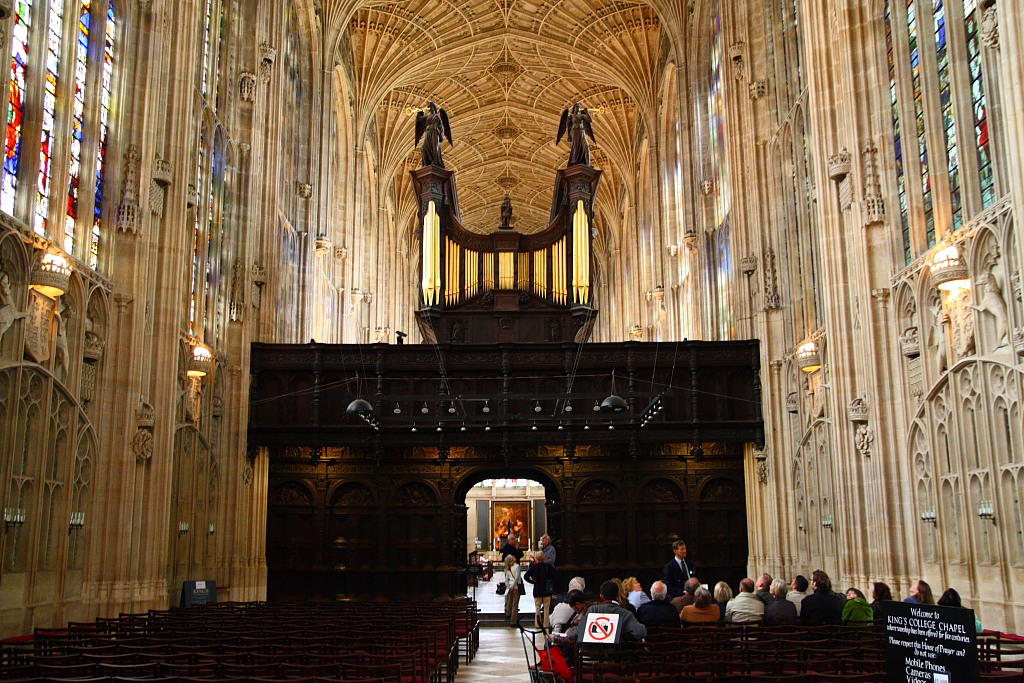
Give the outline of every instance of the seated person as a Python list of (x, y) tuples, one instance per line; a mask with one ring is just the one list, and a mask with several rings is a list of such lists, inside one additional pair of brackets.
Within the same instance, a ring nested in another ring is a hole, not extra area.
[[(647, 627), (639, 622), (633, 613), (618, 604), (619, 586), (613, 581), (609, 580), (601, 584), (600, 592), (603, 602), (591, 606), (586, 614), (588, 618), (590, 614), (618, 614), (618, 627), (621, 634), (620, 641), (628, 637), (633, 640), (642, 641), (647, 635)], [(586, 618), (581, 618), (580, 622), (565, 634), (565, 638), (571, 641), (582, 641), (586, 624)]]
[[(960, 595), (954, 588), (948, 588), (939, 599), (936, 604), (942, 606), (961, 608), (963, 607)], [(980, 635), (983, 630), (982, 624), (980, 619), (975, 611), (974, 619), (976, 630), (976, 634)]]
[(694, 604), (694, 594), (696, 590), (701, 585), (699, 579), (694, 577), (687, 580), (684, 585), (684, 590), (682, 595), (672, 599), (671, 604), (676, 608), (677, 612), (681, 611), (685, 606)]
[(642, 586), (639, 580), (635, 577), (629, 577), (623, 581), (623, 589), (626, 593), (626, 597), (628, 601), (634, 608), (638, 610), (640, 606), (650, 600), (646, 593), (642, 590)]
[(789, 587), (782, 579), (774, 579), (771, 584), (770, 591), (775, 600), (767, 606), (765, 612), (764, 625), (796, 624), (798, 620), (798, 608), (797, 604), (787, 599)]
[(668, 600), (668, 590), (666, 584), (662, 581), (655, 581), (651, 586), (651, 600), (642, 604), (637, 610), (637, 619), (646, 626), (658, 626), (663, 625), (674, 626), (678, 625), (679, 619), (676, 609)]
[(744, 578), (739, 585), (739, 593), (727, 603), (725, 621), (733, 623), (758, 623), (764, 618), (765, 605), (755, 596), (755, 582), (749, 578)]
[(552, 609), (551, 618), (550, 620), (552, 633), (563, 633), (575, 626), (580, 614), (584, 611), (585, 605), (585, 601), (583, 592), (577, 589), (572, 589), (567, 593), (565, 600)]
[(842, 616), (842, 623), (852, 625), (868, 625), (873, 623), (874, 617), (874, 611), (862, 592), (858, 589), (854, 587), (849, 587), (846, 592), (847, 601), (843, 609)]
[(831, 580), (823, 570), (815, 570), (812, 574), (811, 585), (813, 589), (813, 593), (807, 596), (802, 602), (800, 617), (801, 623), (810, 625), (837, 624), (841, 622), (843, 606), (841, 601), (831, 592)]
[(699, 585), (694, 594), (694, 603), (683, 608), (679, 615), (680, 621), (684, 623), (717, 623), (720, 618), (720, 611), (718, 605), (713, 601), (713, 597), (707, 589)]

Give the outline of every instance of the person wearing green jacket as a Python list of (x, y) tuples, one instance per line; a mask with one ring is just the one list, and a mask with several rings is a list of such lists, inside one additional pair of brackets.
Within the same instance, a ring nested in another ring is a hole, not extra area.
[(866, 600), (864, 595), (859, 589), (851, 587), (846, 591), (847, 601), (844, 607), (842, 615), (842, 623), (849, 625), (865, 625), (873, 623), (874, 617), (874, 612), (872, 607)]

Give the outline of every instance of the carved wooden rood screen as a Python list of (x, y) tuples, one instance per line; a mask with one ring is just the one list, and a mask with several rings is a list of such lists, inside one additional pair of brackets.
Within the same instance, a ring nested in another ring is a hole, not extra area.
[(412, 172), (420, 203), (422, 344), (309, 345), (253, 344), (249, 442), (251, 455), (269, 457), (267, 529), (268, 597), (275, 600), (332, 599), (343, 596), (457, 595), (466, 591), (467, 490), (483, 478), (527, 478), (544, 484), (547, 522), (563, 576), (583, 575), (591, 582), (635, 574), (647, 583), (659, 576), (675, 538), (684, 538), (705, 580), (737, 582), (744, 574), (747, 558), (743, 444), (763, 442), (758, 341), (588, 343), (592, 323), (590, 229), (600, 172), (581, 164), (557, 173), (550, 225), (542, 232), (527, 236), (509, 228), (510, 200), (502, 207), (503, 227), (486, 236), (462, 228), (452, 171), (431, 165)]

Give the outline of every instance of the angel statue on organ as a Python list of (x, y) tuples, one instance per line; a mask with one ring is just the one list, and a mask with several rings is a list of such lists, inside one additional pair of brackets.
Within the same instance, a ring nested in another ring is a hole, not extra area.
[(433, 165), (441, 168), (445, 167), (442, 156), (442, 144), (445, 138), (453, 145), (449, 119), (445, 109), (438, 107), (432, 100), (425, 111), (421, 110), (417, 112), (415, 128), (417, 145), (422, 140), (421, 152), (422, 156), (422, 163), (424, 167)]
[(596, 142), (592, 128), (592, 119), (587, 108), (582, 107), (580, 103), (576, 102), (571, 109), (565, 109), (561, 116), (556, 142), (556, 146), (567, 133), (571, 147), (569, 159), (567, 166), (584, 165), (591, 166), (589, 138)]

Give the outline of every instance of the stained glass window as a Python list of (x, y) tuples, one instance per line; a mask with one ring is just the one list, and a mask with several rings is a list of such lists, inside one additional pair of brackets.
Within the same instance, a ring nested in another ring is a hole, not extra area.
[(78, 207), (85, 100), (85, 92), (88, 69), (89, 32), (91, 20), (91, 0), (81, 0), (79, 7), (79, 18), (76, 34), (75, 57), (75, 78), (72, 108), (72, 125), (70, 145), (69, 172), (67, 207), (64, 224), (64, 250), (69, 253), (73, 253), (78, 215)]
[[(202, 243), (201, 214), (200, 207), (197, 202), (193, 231), (192, 259), (190, 287), (189, 324), (191, 334), (197, 334), (199, 308), (197, 299), (200, 295), (198, 277), (200, 266), (201, 249)], [(196, 178), (196, 188), (203, 187), (202, 183), (206, 151), (205, 135), (200, 132)]]
[(959, 166), (959, 154), (957, 140), (957, 128), (951, 81), (949, 57), (948, 32), (944, 0), (934, 0), (933, 13), (941, 116), (946, 143), (947, 164), (953, 229), (957, 229), (963, 225), (963, 210), (961, 192)]
[(206, 7), (204, 15), (204, 28), (203, 51), (201, 67), (201, 79), (200, 90), (203, 96), (208, 95), (209, 79), (211, 67), (210, 61), (211, 57), (211, 35), (213, 4), (212, 0), (206, 0)]
[(910, 59), (916, 120), (919, 155), (921, 170), (921, 182), (926, 228), (927, 245), (930, 247), (935, 245), (935, 228), (934, 205), (929, 164), (923, 92), (923, 71), (919, 41), (917, 9), (916, 0), (907, 0), (907, 23), (910, 51)]
[(45, 235), (49, 205), (52, 152), (52, 147), (54, 136), (57, 87), (59, 76), (61, 49), (61, 40), (63, 29), (63, 0), (50, 0), (47, 29), (47, 47), (46, 51), (42, 117), (37, 195), (34, 224), (36, 234)]
[(5, 157), (2, 186), (0, 190), (0, 210), (13, 215), (22, 148), (22, 129), (26, 88), (26, 68), (28, 64), (28, 46), (31, 23), (32, 2), (25, 0), (17, 0), (15, 4), (15, 15), (12, 30), (11, 57), (11, 75), (9, 95), (8, 124), (5, 145)]
[(886, 39), (887, 55), (890, 85), (890, 102), (893, 131), (893, 138), (898, 195), (901, 218), (902, 239), (905, 263), (909, 263), (912, 258), (909, 213), (900, 110), (898, 96), (898, 85), (896, 77), (892, 27), (891, 0), (887, 0), (885, 11)]
[(984, 207), (990, 206), (996, 197), (990, 145), (985, 87), (979, 36), (979, 21), (977, 0), (965, 0), (964, 14), (965, 18), (965, 28), (970, 79), (971, 100), (974, 117), (974, 135), (977, 148), (982, 201)]
[(90, 247), (90, 265), (94, 267), (97, 265), (100, 235), (102, 224), (102, 203), (104, 192), (104, 179), (107, 145), (112, 76), (113, 72), (113, 56), (116, 32), (115, 9), (114, 2), (109, 2), (104, 38), (99, 141), (96, 168), (96, 186), (94, 206), (93, 228)]

